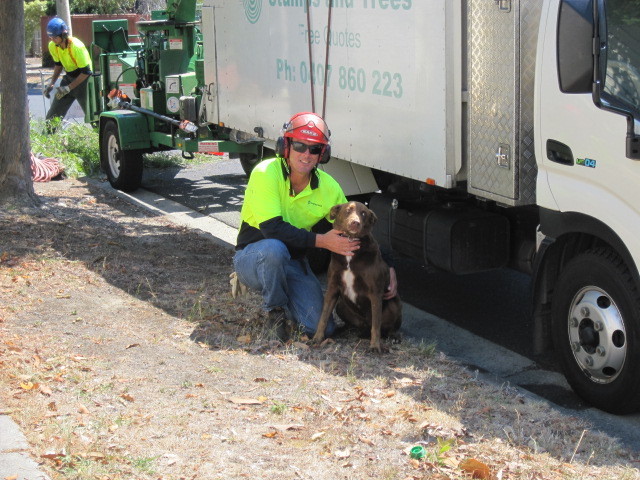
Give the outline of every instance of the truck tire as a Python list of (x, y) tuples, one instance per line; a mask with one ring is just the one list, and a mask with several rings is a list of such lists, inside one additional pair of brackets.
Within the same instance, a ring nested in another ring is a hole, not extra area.
[(122, 150), (118, 131), (118, 127), (115, 121), (108, 121), (105, 125), (101, 138), (100, 155), (101, 167), (106, 174), (112, 187), (121, 191), (130, 192), (135, 190), (140, 187), (142, 179), (143, 165), (142, 152), (139, 150)]
[(619, 414), (635, 412), (640, 406), (640, 297), (630, 273), (620, 258), (609, 249), (594, 249), (581, 254), (570, 260), (561, 272), (553, 294), (552, 317), (553, 340), (563, 372), (568, 382), (577, 394), (596, 407), (609, 412)]

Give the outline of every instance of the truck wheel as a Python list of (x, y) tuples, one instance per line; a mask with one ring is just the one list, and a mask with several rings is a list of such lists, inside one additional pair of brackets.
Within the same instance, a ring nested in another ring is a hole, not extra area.
[(628, 270), (622, 261), (609, 249), (598, 249), (585, 252), (572, 259), (561, 272), (553, 296), (552, 325), (555, 348), (562, 368), (568, 382), (577, 394), (596, 407), (609, 412), (619, 414), (637, 411), (640, 405), (640, 297)]
[(138, 150), (122, 150), (117, 125), (115, 121), (109, 121), (105, 126), (101, 137), (100, 154), (101, 167), (106, 174), (110, 183), (113, 188), (127, 192), (133, 191), (140, 187), (142, 178), (143, 165), (142, 152)]

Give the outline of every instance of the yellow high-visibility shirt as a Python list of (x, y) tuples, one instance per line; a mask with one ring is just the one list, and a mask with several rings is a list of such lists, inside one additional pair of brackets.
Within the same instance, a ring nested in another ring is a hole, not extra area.
[(66, 72), (72, 74), (75, 70), (87, 67), (91, 68), (91, 61), (89, 53), (82, 41), (69, 35), (67, 48), (63, 48), (57, 45), (53, 41), (49, 41), (48, 48), (54, 62), (61, 63)]

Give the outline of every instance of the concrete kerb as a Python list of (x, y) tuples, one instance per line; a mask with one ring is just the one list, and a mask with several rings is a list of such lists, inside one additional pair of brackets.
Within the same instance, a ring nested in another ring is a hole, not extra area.
[(0, 413), (0, 478), (14, 478), (17, 480), (50, 480), (50, 477), (40, 471), (38, 464), (27, 454), (29, 446), (26, 439), (15, 422), (7, 415)]

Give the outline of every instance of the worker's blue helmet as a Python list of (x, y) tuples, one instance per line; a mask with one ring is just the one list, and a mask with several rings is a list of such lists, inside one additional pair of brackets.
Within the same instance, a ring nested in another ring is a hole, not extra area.
[(47, 32), (48, 36), (52, 37), (57, 36), (61, 36), (64, 34), (68, 33), (68, 27), (62, 19), (58, 17), (54, 17), (54, 18), (50, 20), (47, 26)]

